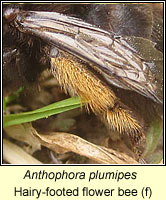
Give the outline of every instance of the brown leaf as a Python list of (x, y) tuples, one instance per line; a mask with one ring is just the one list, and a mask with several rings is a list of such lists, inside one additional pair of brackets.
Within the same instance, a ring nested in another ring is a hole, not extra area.
[(9, 140), (3, 139), (3, 159), (9, 163), (14, 164), (42, 164), (42, 163), (23, 150), (22, 148), (17, 145), (10, 142)]
[(73, 152), (83, 156), (85, 156), (97, 162), (97, 163), (106, 164), (138, 164), (135, 160), (128, 156), (123, 153), (121, 153), (117, 151), (103, 147), (93, 144), (75, 135), (62, 132), (51, 132), (47, 135), (41, 134), (36, 133), (38, 132), (34, 132), (34, 134), (37, 138), (41, 140), (41, 144), (51, 149), (57, 153)]
[(24, 124), (20, 124), (7, 127), (4, 128), (5, 131), (7, 135), (14, 139), (18, 140), (19, 141), (24, 142), (30, 146), (32, 148), (29, 148), (29, 153), (31, 154), (35, 152), (36, 151), (41, 149), (41, 146), (38, 140), (32, 133), (33, 130), (33, 133), (36, 131), (32, 126), (30, 123), (26, 123)]

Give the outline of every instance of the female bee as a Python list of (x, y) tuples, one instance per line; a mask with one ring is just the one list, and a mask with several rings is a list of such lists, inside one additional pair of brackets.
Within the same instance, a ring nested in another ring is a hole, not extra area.
[[(38, 6), (33, 6), (31, 11), (25, 9), (26, 6), (21, 9), (13, 7), (4, 8), (4, 21), (5, 26), (10, 26), (10, 31), (6, 30), (4, 37), (5, 38), (12, 33), (15, 40), (4, 42), (4, 60), (6, 55), (5, 47), (7, 51), (12, 42), (13, 50), (17, 47), (13, 54), (26, 55), (29, 57), (22, 56), (20, 60), (16, 59), (18, 65), (22, 65), (27, 60), (31, 60), (32, 66), (37, 72), (40, 67), (40, 71), (46, 66), (50, 66), (52, 73), (57, 79), (63, 90), (67, 93), (80, 96), (81, 100), (87, 102), (86, 108), (93, 111), (98, 116), (113, 130), (130, 136), (133, 143), (138, 144), (144, 139), (144, 132), (143, 125), (140, 123), (135, 114), (129, 106), (124, 104), (123, 100), (119, 97), (117, 88), (140, 94), (145, 97), (150, 99), (158, 104), (162, 104), (162, 55), (161, 38), (152, 34), (157, 30), (155, 26), (151, 23), (151, 34), (149, 31), (147, 23), (146, 31), (142, 33), (138, 31), (142, 21), (145, 20), (139, 13), (143, 5), (111, 5), (107, 4), (101, 5), (63, 5), (61, 11), (56, 4), (48, 4), (52, 10), (46, 10), (41, 7), (38, 12)], [(137, 15), (142, 19), (132, 20), (130, 8), (133, 6)], [(148, 6), (144, 5), (145, 11), (151, 11), (153, 16), (153, 6), (149, 4)], [(144, 52), (142, 44), (149, 46), (149, 52)], [(132, 30), (128, 28), (134, 23), (139, 24)], [(111, 18), (117, 23), (111, 24)], [(126, 19), (122, 19), (126, 12)], [(107, 16), (104, 21), (103, 16)], [(136, 49), (134, 44), (138, 44)], [(157, 77), (158, 72), (161, 76)], [(102, 18), (99, 17), (102, 13)]]

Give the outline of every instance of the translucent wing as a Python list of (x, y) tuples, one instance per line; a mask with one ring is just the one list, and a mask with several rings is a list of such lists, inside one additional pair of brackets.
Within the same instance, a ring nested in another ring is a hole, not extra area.
[[(94, 26), (90, 24), (86, 23), (79, 19), (63, 15), (55, 12), (52, 13), (48, 12), (22, 11), (17, 13), (16, 17), (14, 22), (19, 31), (33, 35), (38, 37), (62, 50), (66, 51), (92, 64), (91, 66), (96, 68), (103, 76), (108, 82), (122, 88), (135, 91), (147, 97), (152, 99), (157, 102), (162, 102), (161, 98), (157, 94), (156, 80), (152, 72), (156, 64), (152, 59), (152, 57), (146, 60), (142, 57), (138, 53), (130, 44), (132, 38), (116, 36), (112, 33), (105, 31)], [(157, 59), (162, 60), (162, 53), (157, 50), (154, 50)], [(153, 47), (153, 43), (150, 43), (149, 46)], [(145, 39), (145, 44), (148, 43)]]

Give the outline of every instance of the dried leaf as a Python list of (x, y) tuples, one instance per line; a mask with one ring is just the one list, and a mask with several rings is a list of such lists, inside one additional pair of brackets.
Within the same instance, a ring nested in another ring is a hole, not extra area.
[(23, 149), (16, 145), (5, 139), (3, 141), (3, 159), (9, 163), (14, 164), (42, 164), (42, 163), (24, 151)]
[(34, 131), (34, 135), (41, 140), (41, 144), (42, 144), (47, 147), (58, 153), (63, 153), (68, 152), (70, 151), (87, 157), (99, 163), (104, 164), (137, 164), (137, 162), (133, 159), (123, 153), (110, 149), (105, 148), (91, 143), (75, 135), (66, 133), (58, 132), (52, 132), (46, 135), (40, 134)]
[(35, 129), (31, 126), (32, 125), (27, 123), (25, 124), (20, 124), (11, 126), (4, 128), (4, 129), (8, 136), (10, 136), (10, 137), (19, 141), (24, 142), (30, 146), (31, 147), (30, 152), (31, 154), (35, 152), (36, 151), (41, 149), (41, 144), (40, 144), (38, 139), (32, 134), (32, 130), (34, 133)]

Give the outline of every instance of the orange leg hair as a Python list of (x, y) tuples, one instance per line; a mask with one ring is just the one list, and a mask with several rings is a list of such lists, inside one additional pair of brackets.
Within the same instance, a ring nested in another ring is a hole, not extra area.
[(51, 69), (53, 74), (57, 79), (60, 85), (65, 92), (71, 95), (78, 95), (82, 101), (86, 100), (87, 104), (86, 106), (89, 111), (89, 108), (97, 115), (108, 124), (108, 126), (114, 130), (124, 134), (128, 134), (131, 138), (132, 142), (138, 144), (144, 139), (144, 135), (143, 130), (141, 126), (130, 110), (125, 108), (118, 98), (117, 98), (115, 94), (107, 84), (98, 78), (98, 76), (93, 73), (85, 63), (67, 53), (61, 53), (55, 58), (51, 58)]

